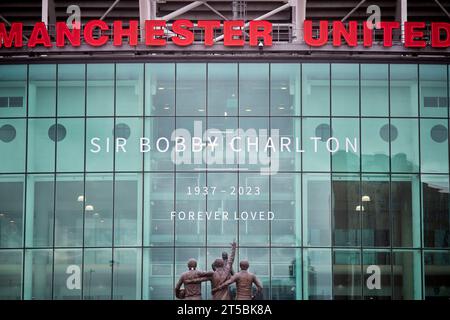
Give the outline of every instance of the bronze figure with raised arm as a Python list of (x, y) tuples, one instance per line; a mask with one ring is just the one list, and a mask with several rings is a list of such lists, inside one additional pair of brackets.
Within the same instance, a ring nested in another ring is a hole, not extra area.
[[(203, 277), (209, 273), (196, 270), (197, 266), (197, 261), (194, 259), (190, 259), (187, 264), (188, 268), (188, 271), (184, 272), (179, 279), (178, 283), (176, 285), (175, 289), (175, 293), (176, 297), (180, 299), (191, 300), (202, 300), (201, 291), (201, 283), (188, 283), (189, 280), (198, 278)], [(182, 285), (184, 285), (184, 289), (180, 289)]]
[(248, 272), (249, 265), (248, 261), (244, 260), (240, 262), (241, 271), (233, 276), (228, 280), (222, 284), (212, 290), (213, 294), (217, 291), (222, 290), (224, 288), (228, 288), (229, 284), (236, 283), (237, 293), (237, 300), (253, 300), (252, 292), (253, 286), (254, 283), (256, 287), (259, 294), (262, 290), (263, 286), (257, 277), (252, 273)]
[[(236, 243), (234, 242), (231, 244), (232, 248), (230, 258), (226, 260), (226, 265), (223, 259), (216, 259), (214, 263), (215, 271), (209, 272), (204, 276), (189, 280), (185, 283), (191, 284), (192, 283), (196, 283), (198, 284), (204, 281), (211, 281), (211, 285), (213, 289), (217, 287), (222, 284), (230, 278), (232, 270), (232, 266), (235, 258), (236, 250)], [(213, 291), (213, 300), (231, 300), (231, 296), (227, 285), (219, 290)]]

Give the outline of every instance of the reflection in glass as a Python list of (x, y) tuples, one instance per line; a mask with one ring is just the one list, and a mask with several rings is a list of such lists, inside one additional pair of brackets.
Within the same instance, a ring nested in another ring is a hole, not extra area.
[(422, 298), (422, 285), (421, 256), (419, 251), (403, 251), (395, 250), (392, 254), (393, 286), (393, 298), (396, 300), (417, 300)]
[(0, 250), (0, 300), (21, 300), (22, 282), (22, 250)]
[(114, 116), (114, 84), (115, 64), (87, 64), (87, 116)]
[(85, 222), (84, 245), (89, 247), (104, 246), (111, 246), (112, 244), (113, 207), (113, 187), (112, 175), (108, 174), (86, 174), (85, 191), (85, 210), (84, 208)]
[(125, 249), (121, 248), (119, 249), (114, 249), (113, 272), (113, 299), (118, 300), (137, 300), (141, 299), (141, 260), (142, 254), (141, 249), (132, 248), (130, 249)]
[(27, 97), (27, 65), (0, 65), (0, 117), (18, 117), (26, 115)]
[(324, 64), (306, 63), (302, 65), (302, 110), (303, 116), (330, 116), (330, 64)]
[(398, 135), (394, 140), (394, 135), (392, 130), (390, 131), (391, 141), (391, 170), (394, 172), (419, 172), (419, 150), (418, 121), (415, 119), (392, 119), (390, 124), (397, 129)]
[(27, 166), (28, 172), (51, 172), (55, 170), (55, 141), (52, 140), (49, 135), (49, 128), (56, 123), (54, 119), (30, 119), (28, 122), (28, 157)]
[(299, 116), (300, 114), (301, 95), (300, 72), (300, 64), (274, 64), (276, 63), (270, 65), (271, 87), (271, 107), (270, 114), (273, 116)]
[(331, 178), (329, 174), (303, 174), (303, 184), (302, 193), (303, 197), (302, 201), (303, 205), (303, 229), (304, 245), (309, 246), (331, 246)]
[(23, 243), (22, 228), (23, 230), (24, 187), (24, 176), (18, 176), (0, 175), (0, 248), (17, 248), (22, 247)]
[(448, 119), (421, 119), (420, 121), (421, 151), (420, 149), (421, 157), (421, 171), (425, 173), (448, 173)]
[(26, 119), (0, 119), (0, 173), (24, 172), (26, 163), (25, 164), (26, 155), (25, 157), (26, 149)]
[(340, 175), (332, 174), (332, 190), (333, 194), (332, 201), (332, 208), (334, 220), (334, 246), (356, 246), (360, 245), (360, 238), (361, 218), (364, 213), (365, 215), (365, 207), (361, 200), (361, 194), (359, 176), (357, 175)]
[(359, 116), (359, 64), (340, 64), (336, 63), (332, 64), (331, 71), (332, 78), (331, 79), (331, 87), (332, 97), (331, 108), (333, 116)]
[(54, 255), (54, 272), (53, 295), (53, 299), (58, 300), (79, 300), (81, 297), (81, 278), (82, 256), (82, 249), (56, 249)]
[(449, 185), (448, 176), (440, 176), (424, 175), (421, 180), (422, 184), (423, 221), (424, 247), (450, 248), (450, 223), (449, 200)]
[(448, 104), (447, 81), (447, 65), (419, 65), (420, 97), (420, 115), (423, 117), (448, 117)]
[(237, 116), (238, 112), (238, 65), (229, 63), (210, 63), (208, 66), (208, 116)]
[(144, 248), (143, 255), (143, 300), (172, 300), (175, 285), (174, 282), (174, 251), (170, 248)]
[(424, 287), (424, 291), (425, 299), (439, 299), (448, 300), (450, 297), (450, 254), (448, 251), (444, 252), (435, 252), (432, 251), (428, 252), (424, 252), (424, 280), (425, 282)]
[(389, 87), (388, 64), (361, 64), (361, 116), (388, 116), (389, 112)]
[(112, 253), (111, 249), (84, 249), (84, 256), (83, 293), (83, 299), (88, 300), (102, 300), (111, 299), (111, 274), (114, 263), (112, 259)]
[(144, 245), (148, 246), (161, 245), (173, 245), (174, 237), (174, 220), (171, 219), (170, 212), (174, 210), (174, 198), (175, 194), (174, 185), (174, 173), (151, 173), (149, 174), (145, 174), (144, 183), (144, 191), (148, 196), (144, 198)]
[(145, 65), (145, 116), (150, 116), (175, 115), (175, 64), (171, 63), (150, 63)]
[(63, 119), (58, 119), (58, 124), (64, 127), (66, 131), (64, 136), (61, 135), (65, 132), (57, 132), (57, 172), (80, 172), (84, 171), (84, 143), (85, 139), (84, 136), (85, 126), (84, 119)]
[(418, 66), (409, 64), (390, 64), (390, 92), (391, 116), (395, 116), (412, 117), (417, 116), (418, 112)]
[[(389, 172), (389, 132), (390, 132), (387, 119), (368, 118), (370, 119), (363, 118), (361, 121), (361, 142), (362, 172)], [(388, 139), (385, 140), (386, 136)]]
[(28, 101), (28, 115), (38, 117), (47, 117), (55, 116), (56, 110), (56, 65), (52, 64), (33, 64), (29, 66)]
[(351, 172), (360, 171), (360, 148), (359, 119), (333, 119), (331, 124), (334, 140), (328, 144), (329, 149), (332, 150), (332, 167), (333, 171), (338, 171)]
[(350, 300), (361, 299), (362, 290), (361, 275), (361, 256), (359, 250), (336, 250), (333, 254), (333, 299), (338, 300)]
[(206, 64), (200, 63), (189, 63), (187, 64), (177, 64), (176, 69), (176, 115), (183, 116), (206, 116)]
[(271, 300), (301, 300), (302, 296), (302, 286), (301, 282), (302, 278), (302, 268), (301, 249), (287, 248), (273, 248), (271, 251), (271, 259), (272, 263), (271, 270), (271, 281), (272, 293)]
[(265, 116), (269, 115), (269, 105), (270, 101), (269, 96), (270, 88), (269, 73), (269, 64), (264, 63), (241, 63), (239, 66), (239, 116)]
[(363, 291), (364, 299), (369, 300), (391, 300), (392, 298), (391, 260), (391, 255), (389, 251), (373, 250), (363, 250), (363, 264), (362, 268), (363, 272)]
[(84, 183), (82, 175), (57, 175), (56, 179), (55, 222), (55, 246), (64, 247), (78, 247), (82, 246), (83, 240), (83, 215)]
[(116, 65), (116, 115), (121, 116), (139, 116), (143, 114), (144, 90), (144, 73), (143, 64), (135, 63), (122, 63)]
[(27, 175), (27, 198), (26, 229), (25, 233), (26, 239), (26, 243), (28, 247), (51, 247), (53, 243), (54, 203), (54, 175)]
[(331, 249), (303, 249), (304, 294), (304, 299), (311, 300), (328, 300), (332, 299), (332, 272)]
[(58, 64), (58, 83), (57, 106), (57, 112), (58, 116), (85, 116), (85, 78), (86, 66), (83, 64)]
[(34, 250), (29, 249), (25, 251), (25, 257), (24, 300), (47, 300), (52, 299), (52, 286), (53, 276), (52, 272), (53, 260), (53, 253), (51, 249), (39, 250), (34, 249)]

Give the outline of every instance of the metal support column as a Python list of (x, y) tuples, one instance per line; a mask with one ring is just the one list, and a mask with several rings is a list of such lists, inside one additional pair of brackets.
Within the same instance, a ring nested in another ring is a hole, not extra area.
[(141, 39), (145, 39), (145, 21), (148, 20), (154, 20), (156, 17), (156, 11), (157, 9), (156, 4), (156, 0), (139, 0), (139, 11), (140, 21), (141, 35)]
[(292, 7), (292, 12), (293, 42), (295, 43), (299, 43), (303, 42), (303, 25), (304, 21), (306, 18), (306, 1), (308, 0), (290, 0), (290, 4)]
[(401, 25), (401, 29), (399, 38), (401, 39), (402, 43), (404, 43), (404, 25), (407, 20), (407, 0), (397, 0), (396, 13), (396, 19)]

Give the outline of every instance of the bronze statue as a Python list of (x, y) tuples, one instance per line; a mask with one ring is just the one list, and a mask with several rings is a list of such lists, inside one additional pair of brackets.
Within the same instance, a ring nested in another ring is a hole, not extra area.
[[(231, 254), (230, 259), (223, 259), (225, 255), (222, 255), (222, 259), (216, 259), (213, 264), (216, 271), (208, 272), (205, 276), (194, 279), (187, 280), (186, 283), (190, 284), (193, 283), (200, 283), (204, 281), (211, 281), (212, 288), (215, 288), (227, 281), (231, 277), (230, 273), (232, 272), (232, 266), (235, 258), (236, 248), (236, 243), (234, 242), (230, 245), (232, 245), (232, 250)], [(231, 296), (227, 285), (219, 290), (213, 291), (213, 300), (231, 300)], [(223, 263), (226, 261), (226, 264)]]
[[(197, 265), (197, 261), (194, 259), (190, 259), (187, 264), (189, 270), (183, 273), (180, 278), (175, 288), (175, 293), (176, 297), (180, 299), (191, 300), (202, 300), (201, 291), (201, 283), (196, 283), (192, 282), (188, 283), (189, 280), (198, 278), (203, 277), (209, 273), (196, 270)], [(184, 289), (180, 289), (182, 285), (184, 285)]]
[(248, 261), (244, 260), (240, 262), (241, 271), (236, 274), (222, 284), (217, 287), (213, 288), (212, 292), (213, 294), (218, 291), (228, 287), (231, 283), (236, 283), (237, 291), (237, 300), (249, 300), (253, 299), (252, 292), (253, 285), (254, 283), (257, 289), (257, 293), (261, 293), (262, 289), (262, 285), (256, 276), (248, 271), (249, 265)]

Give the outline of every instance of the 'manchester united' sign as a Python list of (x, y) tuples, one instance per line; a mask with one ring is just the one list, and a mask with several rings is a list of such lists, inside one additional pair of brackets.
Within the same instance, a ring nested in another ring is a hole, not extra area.
[[(81, 28), (69, 28), (65, 22), (57, 22), (55, 28), (55, 37), (53, 41), (50, 36), (46, 25), (42, 22), (37, 22), (34, 26), (28, 42), (24, 45), (23, 36), (23, 24), (15, 21), (8, 29), (4, 23), (0, 23), (0, 47), (13, 48), (42, 46), (50, 48), (55, 46), (60, 48), (68, 46), (79, 47), (83, 43), (95, 47), (103, 46), (111, 42), (115, 46), (129, 45), (134, 46), (141, 44), (151, 47), (166, 46), (168, 38), (176, 46), (188, 46), (194, 43), (194, 27), (201, 30), (203, 44), (208, 47), (212, 46), (218, 42), (217, 34), (219, 29), (223, 30), (223, 45), (229, 47), (241, 47), (246, 45), (244, 34), (244, 29), (248, 28), (248, 45), (254, 47), (262, 43), (266, 46), (272, 46), (272, 23), (262, 20), (256, 20), (246, 23), (241, 20), (220, 21), (216, 20), (207, 20), (199, 21), (195, 24), (189, 20), (175, 20), (169, 28), (165, 20), (146, 20), (144, 26), (144, 36), (142, 40), (139, 36), (139, 21), (131, 20), (125, 28), (122, 21), (115, 21), (111, 26), (101, 20), (91, 20)], [(365, 23), (358, 24), (355, 20), (344, 24), (340, 21), (320, 21), (320, 27), (313, 29), (313, 21), (305, 20), (304, 24), (303, 41), (311, 47), (319, 47), (330, 44), (337, 47), (344, 45), (355, 47), (359, 45), (366, 47), (374, 46), (374, 30)], [(405, 22), (404, 27), (404, 39), (403, 46), (411, 48), (423, 48), (429, 45), (434, 48), (450, 48), (450, 23), (437, 22), (431, 24), (431, 36), (426, 40), (425, 31), (427, 26), (425, 22)], [(383, 46), (388, 47), (393, 46), (394, 31), (401, 29), (400, 22), (382, 22), (376, 26), (383, 34)], [(332, 30), (332, 40), (329, 39), (329, 28), (331, 24)]]

